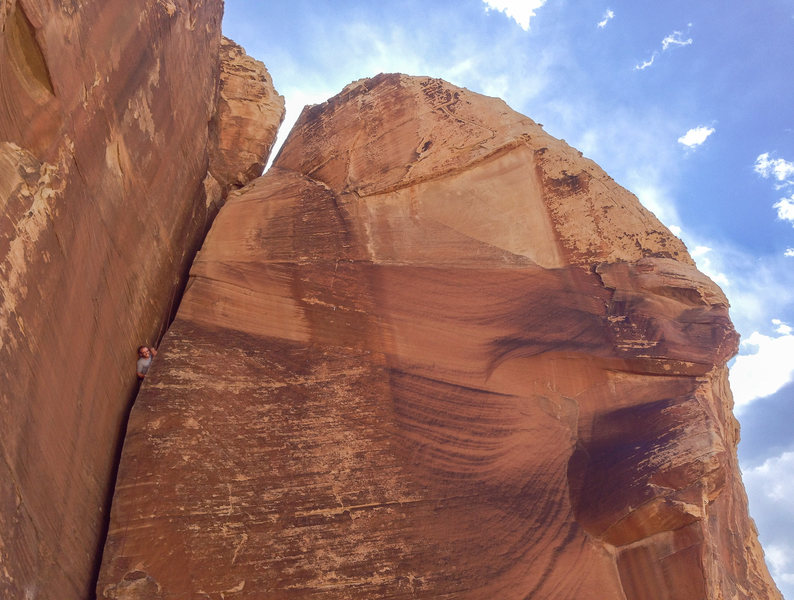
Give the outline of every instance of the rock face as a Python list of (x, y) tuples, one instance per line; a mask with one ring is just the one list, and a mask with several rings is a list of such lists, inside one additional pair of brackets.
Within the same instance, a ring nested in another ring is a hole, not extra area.
[(326, 103), (305, 110), (272, 169), (225, 204), (192, 268), (189, 289), (131, 414), (97, 592), (99, 598), (400, 598), (665, 600), (780, 598), (766, 571), (739, 476), (735, 451), (738, 435), (724, 363), (738, 348), (725, 297), (716, 285), (696, 270), (682, 243), (593, 163), (506, 105), (433, 79), (385, 75), (355, 83)]
[(225, 190), (240, 188), (261, 174), (276, 138), (278, 129), (283, 119), (285, 110), (284, 98), (276, 93), (271, 78), (263, 63), (248, 56), (242, 48), (224, 36), (221, 41), (221, 67), (218, 106), (210, 130), (211, 137), (210, 172)]
[[(187, 271), (223, 192), (208, 172), (208, 124), (214, 116), (219, 76), (221, 0), (116, 0), (88, 1), (0, 0), (0, 336), (0, 590), (1, 598), (84, 599), (92, 596), (120, 437), (137, 381), (135, 375), (136, 346), (154, 342), (186, 279)], [(247, 161), (234, 171), (247, 171)]]

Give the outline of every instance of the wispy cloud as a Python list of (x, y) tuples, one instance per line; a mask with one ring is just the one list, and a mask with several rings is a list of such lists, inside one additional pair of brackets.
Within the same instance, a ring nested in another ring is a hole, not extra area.
[(602, 20), (597, 23), (597, 28), (604, 28), (610, 20), (614, 18), (615, 14), (613, 10), (607, 9)]
[[(635, 193), (642, 204), (652, 212), (662, 223), (675, 223), (680, 222), (674, 202), (665, 186), (658, 182), (656, 173), (651, 169), (642, 169), (628, 174), (627, 186)], [(649, 181), (643, 181), (642, 176), (647, 176)]]
[(683, 33), (679, 31), (674, 31), (662, 40), (662, 50), (665, 51), (672, 46), (685, 46), (690, 45), (694, 42), (692, 38), (683, 39)]
[[(661, 52), (665, 52), (674, 47), (679, 47), (691, 45), (693, 41), (692, 37), (684, 39), (684, 33), (677, 30), (664, 37), (661, 43)], [(649, 59), (635, 65), (633, 70), (643, 70), (651, 66), (660, 54), (660, 51), (655, 50)], [(687, 25), (691, 28), (691, 23)]]
[(794, 257), (794, 248), (789, 248), (784, 252), (784, 256), (789, 257)]
[(711, 278), (718, 285), (726, 287), (730, 285), (730, 281), (727, 276), (712, 260), (710, 254), (714, 251), (711, 247), (703, 245), (697, 245), (690, 253), (700, 270)]
[(714, 128), (699, 126), (688, 130), (683, 136), (678, 138), (678, 142), (690, 148), (694, 148), (703, 144), (708, 137), (715, 132)]
[(655, 51), (648, 60), (639, 63), (634, 66), (634, 70), (643, 70), (653, 65), (653, 64), (659, 53)]
[(482, 0), (486, 6), (486, 11), (495, 10), (503, 13), (514, 20), (523, 30), (528, 31), (530, 27), (530, 20), (536, 13), (535, 11), (543, 6), (547, 0)]

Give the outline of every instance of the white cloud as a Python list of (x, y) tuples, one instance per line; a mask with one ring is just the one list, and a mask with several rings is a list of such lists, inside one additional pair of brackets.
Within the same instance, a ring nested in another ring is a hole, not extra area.
[(794, 329), (790, 326), (779, 319), (772, 319), (772, 323), (776, 326), (776, 332), (786, 335), (790, 334)]
[(794, 505), (786, 501), (794, 495), (794, 478), (788, 476), (794, 469), (794, 451), (787, 451), (778, 456), (767, 459), (764, 463), (753, 468), (747, 469), (743, 472), (743, 477), (761, 485), (759, 487), (767, 498), (773, 501), (785, 501), (788, 506), (788, 511), (794, 517)]
[(662, 50), (665, 51), (672, 46), (685, 46), (690, 45), (694, 42), (692, 38), (682, 39), (683, 33), (679, 31), (674, 31), (674, 32), (665, 37), (662, 41)]
[(607, 9), (602, 20), (596, 24), (598, 28), (604, 28), (610, 20), (614, 18), (615, 14), (613, 10)]
[(689, 130), (682, 136), (678, 138), (678, 142), (690, 148), (694, 148), (704, 143), (709, 136), (714, 133), (715, 129), (713, 128), (703, 126), (699, 126)]
[(794, 248), (789, 248), (784, 252), (784, 256), (789, 257), (794, 257)]
[(643, 70), (653, 65), (654, 61), (658, 55), (658, 52), (654, 52), (651, 57), (647, 60), (641, 63), (639, 63), (634, 66), (634, 70)]
[(790, 501), (794, 490), (794, 478), (790, 477), (794, 469), (794, 452), (788, 451), (770, 458), (760, 465), (752, 468), (743, 468), (743, 480), (749, 496), (751, 512), (757, 521), (762, 532), (761, 541), (764, 546), (766, 561), (773, 577), (779, 583), (794, 584), (794, 545), (791, 541), (792, 533), (790, 523), (794, 522), (794, 504)]
[(531, 17), (535, 16), (535, 11), (543, 6), (547, 0), (482, 0), (486, 5), (486, 11), (492, 10), (496, 10), (503, 13), (514, 20), (525, 31), (529, 31)]
[(794, 194), (789, 198), (781, 198), (778, 202), (773, 205), (773, 208), (777, 209), (778, 219), (790, 221), (794, 224)]
[(715, 259), (730, 277), (731, 283), (730, 288), (726, 291), (731, 304), (731, 317), (742, 336), (747, 336), (764, 327), (769, 321), (771, 315), (780, 314), (791, 310), (792, 300), (791, 292), (794, 282), (790, 267), (786, 269), (783, 261), (791, 260), (781, 256), (779, 259), (769, 257), (760, 262), (756, 257), (743, 257), (735, 253), (728, 252), (724, 254), (715, 254)]
[(733, 393), (737, 411), (754, 400), (772, 395), (794, 379), (794, 337), (789, 326), (779, 320), (774, 320), (773, 324), (777, 325), (778, 336), (768, 336), (755, 331), (746, 339), (741, 342), (740, 353), (730, 371), (730, 382)]
[[(769, 458), (762, 464), (755, 467), (742, 469), (743, 480), (746, 484), (750, 484), (762, 494), (765, 500), (780, 504), (780, 508), (794, 519), (794, 503), (789, 501), (794, 495), (794, 477), (789, 476), (794, 470), (794, 451), (786, 451), (779, 455)], [(774, 563), (777, 568), (781, 567), (783, 563), (789, 563), (794, 568), (794, 556), (790, 555), (787, 560), (777, 556), (770, 557), (770, 562)]]
[(785, 548), (773, 545), (767, 548), (765, 552), (767, 562), (769, 565), (772, 572), (777, 573), (785, 572), (788, 566), (791, 561)]
[(754, 167), (755, 172), (765, 178), (774, 177), (778, 182), (793, 183), (791, 180), (794, 176), (794, 163), (785, 160), (780, 158), (770, 159), (770, 153), (763, 153), (757, 157)]

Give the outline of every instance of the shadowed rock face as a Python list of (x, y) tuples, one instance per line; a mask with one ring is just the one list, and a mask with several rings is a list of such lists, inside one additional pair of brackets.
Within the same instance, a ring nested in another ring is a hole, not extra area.
[(654, 599), (780, 598), (763, 563), (736, 466), (737, 433), (724, 364), (738, 345), (721, 290), (695, 269), (682, 243), (590, 161), (502, 103), (432, 79), (385, 75), (352, 84), (330, 101), (305, 110), (270, 172), (233, 196), (220, 213), (194, 265), (188, 291), (131, 415), (97, 594), (120, 599), (207, 597), (287, 598)]
[[(130, 400), (136, 389), (135, 364), (137, 345), (154, 343), (187, 277), (187, 270), (223, 195), (220, 187), (208, 173), (208, 124), (214, 116), (219, 78), (222, 0), (58, 0), (0, 0), (0, 389), (0, 599), (82, 599), (92, 596), (120, 436)], [(249, 169), (247, 162), (235, 165), (235, 172)]]

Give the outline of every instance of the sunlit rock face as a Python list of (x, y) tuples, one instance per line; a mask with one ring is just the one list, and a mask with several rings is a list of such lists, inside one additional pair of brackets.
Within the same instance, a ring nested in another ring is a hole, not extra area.
[(213, 121), (219, 84), (222, 0), (97, 0), (85, 1), (1, 0), (0, 9), (0, 399), (0, 599), (84, 600), (93, 594), (119, 440), (135, 385), (136, 346), (154, 343), (187, 278), (187, 270), (224, 192), (208, 171), (209, 122)]
[(261, 174), (276, 138), (277, 133), (285, 112), (284, 97), (277, 94), (265, 65), (247, 55), (242, 47), (223, 36), (220, 48), (220, 67), (219, 94), (216, 112), (210, 127), (210, 172), (225, 191), (240, 188)]
[(655, 599), (780, 598), (763, 563), (736, 465), (737, 430), (724, 364), (738, 347), (725, 297), (716, 285), (696, 270), (682, 243), (592, 162), (501, 102), (432, 79), (384, 75), (352, 84), (331, 100), (305, 110), (270, 172), (237, 194), (223, 207), (191, 271), (190, 286), (131, 415), (97, 593), (99, 598), (278, 598)]

